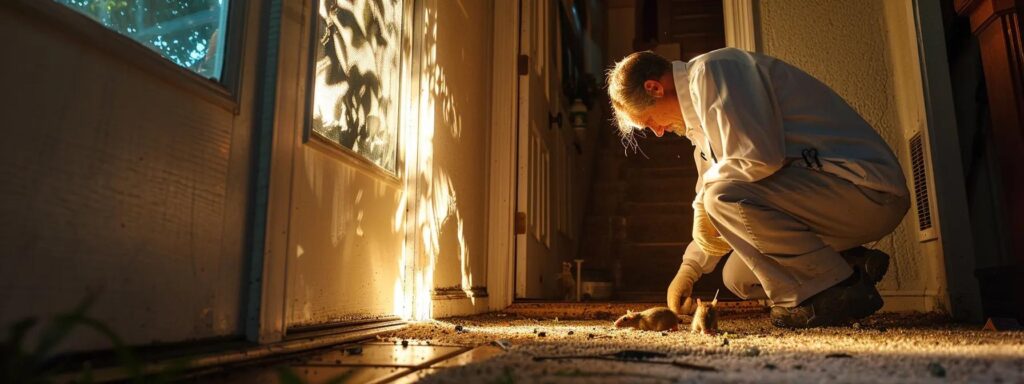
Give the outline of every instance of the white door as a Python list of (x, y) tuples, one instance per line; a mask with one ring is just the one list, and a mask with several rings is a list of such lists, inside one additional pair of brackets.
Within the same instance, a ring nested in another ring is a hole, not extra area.
[(571, 258), (568, 254), (571, 247), (567, 242), (569, 212), (566, 200), (571, 172), (568, 166), (575, 154), (568, 150), (564, 123), (557, 123), (564, 103), (560, 98), (557, 10), (559, 2), (543, 0), (521, 0), (520, 46), (519, 107), (517, 211), (520, 215), (519, 226), (526, 231), (516, 235), (516, 298), (549, 299), (561, 297), (556, 278), (562, 262)]
[(400, 103), (409, 88), (409, 45), (402, 42), (410, 19), (408, 1), (320, 0), (308, 19), (315, 24), (308, 39), (311, 62), (298, 73), (312, 72), (308, 77), (299, 76), (309, 97), (297, 115), (305, 118), (294, 148), (289, 209), (284, 313), (285, 333), (377, 320), (385, 320), (409, 314), (408, 301), (404, 299), (412, 260), (405, 248), (406, 228), (406, 148), (400, 144), (400, 136), (416, 133), (401, 131)]

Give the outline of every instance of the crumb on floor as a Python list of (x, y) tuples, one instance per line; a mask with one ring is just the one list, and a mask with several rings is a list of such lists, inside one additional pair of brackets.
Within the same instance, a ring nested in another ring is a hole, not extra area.
[[(710, 336), (679, 332), (651, 332), (613, 328), (610, 323), (616, 313), (609, 312), (605, 318), (596, 317), (582, 320), (559, 319), (555, 316), (525, 316), (514, 313), (495, 313), (422, 322), (380, 337), (386, 341), (474, 346), (493, 344), (497, 339), (510, 346), (508, 352), (485, 361), (437, 371), (420, 379), (424, 383), (511, 382), (673, 382), (677, 381), (750, 382), (839, 381), (848, 382), (918, 382), (941, 381), (968, 382), (1024, 382), (1024, 331), (983, 332), (980, 325), (954, 323), (937, 314), (907, 313), (882, 313), (848, 326), (800, 330), (774, 328), (764, 313), (724, 316), (720, 321), (720, 335)], [(610, 354), (622, 350), (639, 350), (663, 353), (667, 357), (650, 359), (658, 364), (590, 359), (565, 359), (537, 361), (535, 357), (548, 357)], [(715, 371), (703, 371), (681, 367), (671, 362), (710, 367)]]

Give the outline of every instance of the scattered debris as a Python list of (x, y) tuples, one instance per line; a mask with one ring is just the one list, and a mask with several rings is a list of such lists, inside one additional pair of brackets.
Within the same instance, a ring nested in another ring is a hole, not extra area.
[(543, 356), (535, 356), (531, 359), (535, 361), (576, 359), (589, 359), (606, 360), (624, 362), (634, 362), (650, 364), (672, 365), (681, 368), (702, 371), (717, 371), (715, 367), (701, 365), (678, 361), (654, 361), (651, 359), (660, 358), (668, 358), (668, 355), (663, 353), (650, 351), (632, 350), (623, 350), (615, 353), (588, 355)]
[(858, 322), (856, 322), (852, 324), (852, 328), (856, 329), (860, 329), (861, 328), (861, 324)]
[(542, 332), (537, 333), (538, 337), (546, 337), (546, 332), (540, 331)]
[(571, 336), (572, 335), (574, 335), (574, 331), (570, 330), (566, 333)]
[(498, 347), (507, 352), (511, 347), (512, 345), (510, 341), (505, 339), (498, 339), (493, 341), (490, 343)]
[(465, 332), (465, 328), (461, 325), (456, 325), (454, 329), (455, 329), (456, 333), (461, 333)]
[(654, 358), (663, 358), (668, 356), (664, 353), (658, 352), (646, 351), (638, 350), (623, 350), (610, 355), (623, 360), (644, 360)]
[(936, 362), (932, 362), (928, 364), (928, 369), (930, 373), (933, 377), (937, 377), (942, 378), (946, 377), (946, 371), (944, 367), (940, 363)]
[(407, 348), (409, 346), (409, 342), (410, 341), (402, 339), (401, 344), (403, 348)]
[[(749, 318), (730, 315), (720, 321), (730, 332), (711, 337), (671, 332), (666, 337), (657, 332), (616, 331), (610, 324), (614, 317), (591, 320), (559, 316), (560, 324), (550, 323), (555, 314), (534, 317), (481, 315), (415, 323), (390, 335), (385, 341), (398, 343), (405, 339), (418, 348), (424, 340), (432, 340), (435, 345), (483, 346), (499, 356), (488, 363), (457, 369), (440, 371), (437, 382), (495, 382), (504, 367), (509, 366), (516, 382), (547, 382), (628, 381), (671, 382), (684, 374), (695, 380), (699, 377), (709, 381), (718, 377), (686, 365), (692, 363), (712, 367), (732, 378), (743, 377), (781, 380), (798, 376), (808, 382), (837, 381), (854, 376), (860, 381), (925, 380), (954, 380), (969, 382), (1015, 381), (1020, 374), (1015, 360), (1022, 356), (1020, 348), (1024, 335), (1018, 332), (982, 332), (978, 325), (955, 323), (925, 314), (897, 315), (884, 313), (859, 321), (860, 329), (854, 329), (851, 321), (847, 326), (791, 331), (772, 327), (767, 314)], [(535, 362), (533, 356), (612, 354), (621, 350), (640, 350), (664, 353), (667, 357), (627, 360), (615, 355)], [(344, 365), (354, 358), (337, 353), (324, 362), (340, 359)], [(461, 324), (469, 333), (456, 335), (455, 324)], [(552, 338), (541, 338), (538, 333), (551, 331)], [(633, 375), (641, 372), (652, 374), (649, 379)], [(910, 358), (892, 358), (905, 352)], [(364, 345), (364, 355), (371, 353), (369, 346)], [(1013, 358), (986, 358), (993, 355)]]
[(982, 329), (986, 331), (997, 331), (1018, 330), (1023, 329), (1021, 325), (1017, 320), (1012, 318), (996, 317), (989, 317)]

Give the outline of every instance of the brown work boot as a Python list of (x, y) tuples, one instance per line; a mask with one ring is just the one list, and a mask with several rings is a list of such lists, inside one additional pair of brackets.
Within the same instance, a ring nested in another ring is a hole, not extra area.
[(793, 328), (803, 328), (824, 326), (840, 324), (866, 317), (874, 313), (882, 307), (883, 301), (870, 277), (863, 272), (855, 270), (852, 277), (813, 296), (796, 307), (788, 308), (777, 306), (772, 307), (770, 315), (772, 324), (778, 327)]
[(840, 252), (840, 254), (855, 270), (859, 270), (865, 274), (872, 282), (876, 283), (880, 282), (888, 270), (890, 258), (888, 254), (878, 250), (866, 248), (862, 246), (857, 247)]

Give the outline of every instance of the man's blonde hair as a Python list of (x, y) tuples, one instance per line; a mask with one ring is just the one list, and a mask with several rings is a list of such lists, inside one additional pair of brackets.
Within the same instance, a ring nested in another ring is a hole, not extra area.
[(631, 54), (616, 63), (607, 73), (606, 83), (608, 87), (608, 92), (615, 115), (614, 119), (620, 134), (624, 142), (636, 143), (632, 136), (636, 130), (643, 130), (642, 122), (632, 121), (633, 117), (654, 105), (656, 100), (644, 87), (644, 82), (648, 80), (660, 80), (666, 73), (670, 73), (672, 69), (671, 62), (651, 51), (644, 51)]

